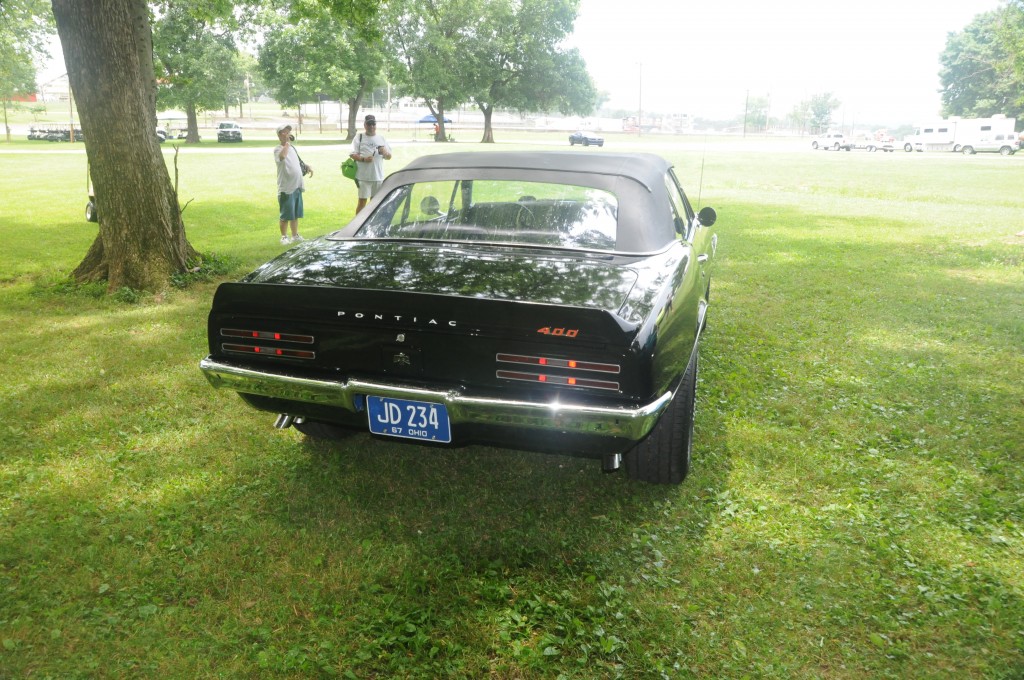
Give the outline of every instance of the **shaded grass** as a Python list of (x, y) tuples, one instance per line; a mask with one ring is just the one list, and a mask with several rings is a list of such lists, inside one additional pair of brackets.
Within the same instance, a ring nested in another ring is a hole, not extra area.
[[(1024, 330), (1020, 158), (761, 152), (710, 148), (704, 161), (703, 201), (719, 208), (720, 247), (702, 363), (693, 473), (680, 488), (645, 486), (600, 473), (594, 462), (481, 447), (430, 450), (358, 434), (336, 446), (310, 443), (293, 431), (278, 432), (234, 395), (209, 389), (195, 365), (205, 352), (205, 316), (215, 284), (200, 283), (130, 305), (53, 285), (83, 254), (94, 230), (47, 188), (2, 172), (6, 204), (0, 228), (10, 255), (0, 289), (0, 321), (4, 328), (0, 473), (0, 668), (11, 677), (347, 676), (352, 677), (1018, 677), (1024, 665), (1024, 485), (1020, 449)], [(196, 197), (184, 215), (196, 247), (237, 258), (242, 272), (278, 252), (269, 150), (182, 154), (182, 196)], [(317, 168), (302, 231), (317, 236), (345, 223), (355, 202), (335, 167), (343, 153), (327, 147), (302, 155)], [(69, 182), (80, 173), (74, 155), (15, 159), (22, 175), (34, 166)], [(690, 187), (700, 182), (701, 156), (661, 142)], [(431, 147), (401, 146), (395, 167)], [(0, 172), (16, 162), (0, 153)]]

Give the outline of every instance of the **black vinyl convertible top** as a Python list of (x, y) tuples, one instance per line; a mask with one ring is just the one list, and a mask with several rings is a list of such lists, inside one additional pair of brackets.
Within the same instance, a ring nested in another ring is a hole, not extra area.
[(640, 183), (649, 191), (662, 184), (665, 172), (673, 166), (658, 155), (643, 153), (592, 153), (565, 151), (540, 151), (514, 152), (488, 151), (435, 154), (421, 156), (396, 173), (418, 170), (462, 170), (471, 168), (482, 169), (487, 168), (522, 169), (536, 171), (538, 181), (544, 181), (545, 173), (576, 173), (628, 177)]
[(412, 183), (428, 181), (480, 179), (515, 179), (586, 186), (608, 190), (618, 197), (618, 221), (616, 252), (645, 253), (660, 250), (677, 238), (664, 177), (673, 165), (655, 154), (557, 151), (488, 151), (433, 154), (418, 157), (403, 168), (389, 175), (370, 204), (335, 236), (345, 238), (352, 237), (385, 196), (396, 188)]

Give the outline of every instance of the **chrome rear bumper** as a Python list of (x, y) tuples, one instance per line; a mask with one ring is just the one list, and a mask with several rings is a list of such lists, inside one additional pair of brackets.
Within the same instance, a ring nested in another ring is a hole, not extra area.
[[(672, 392), (666, 392), (652, 402), (632, 408), (592, 406), (562, 402), (557, 395), (549, 402), (533, 402), (503, 399), (470, 397), (453, 390), (447, 391), (424, 389), (397, 384), (365, 381), (352, 378), (342, 381), (321, 380), (253, 370), (219, 362), (208, 357), (200, 362), (200, 368), (212, 386), (244, 393), (297, 402), (337, 407), (353, 413), (362, 412), (362, 397), (375, 396), (440, 403), (446, 405), (451, 425), (470, 424), (516, 427), (565, 433), (593, 435), (638, 441), (648, 434), (672, 399)], [(305, 415), (298, 411), (290, 415)]]

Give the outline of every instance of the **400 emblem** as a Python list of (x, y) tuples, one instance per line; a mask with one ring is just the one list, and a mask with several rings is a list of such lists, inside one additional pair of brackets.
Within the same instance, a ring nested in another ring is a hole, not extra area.
[(575, 338), (579, 333), (579, 329), (572, 329), (552, 327), (543, 327), (537, 330), (537, 333), (546, 335), (566, 337), (571, 338)]

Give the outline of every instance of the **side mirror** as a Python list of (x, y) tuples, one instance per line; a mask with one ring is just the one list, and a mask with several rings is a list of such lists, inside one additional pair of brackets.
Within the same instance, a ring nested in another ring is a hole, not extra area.
[(702, 226), (711, 227), (717, 221), (717, 214), (713, 207), (706, 206), (699, 211), (697, 216)]

